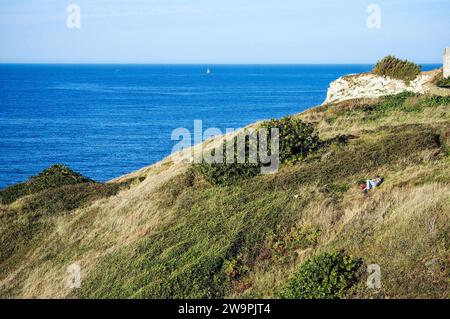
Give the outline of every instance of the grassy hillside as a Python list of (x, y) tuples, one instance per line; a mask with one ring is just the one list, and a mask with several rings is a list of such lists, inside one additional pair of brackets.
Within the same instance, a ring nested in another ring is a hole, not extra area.
[[(275, 297), (301, 298), (448, 298), (450, 290), (450, 172), (449, 168), (450, 124), (450, 98), (403, 93), (374, 100), (356, 100), (317, 107), (296, 116), (304, 121), (312, 123), (325, 145), (304, 160), (291, 164), (283, 164), (277, 174), (256, 176), (224, 185), (214, 185), (207, 182), (201, 173), (188, 164), (176, 164), (169, 158), (157, 164), (106, 184), (95, 183), (91, 181), (42, 189), (0, 206), (0, 249), (0, 297), (164, 298)], [(65, 287), (67, 268), (73, 262), (79, 263), (82, 270), (82, 288), (73, 290)], [(367, 274), (364, 269), (369, 263), (381, 266), (381, 289), (373, 290), (366, 287)], [(385, 183), (365, 195), (357, 185), (376, 175), (382, 175)]]

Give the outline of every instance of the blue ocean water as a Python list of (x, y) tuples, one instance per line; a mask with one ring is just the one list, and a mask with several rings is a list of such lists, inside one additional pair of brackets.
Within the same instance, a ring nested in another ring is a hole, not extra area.
[[(319, 104), (325, 99), (327, 87), (331, 81), (345, 74), (364, 72), (371, 69), (371, 65), (172, 65), (22, 65), (2, 64), (0, 68), (0, 188), (22, 181), (55, 163), (63, 163), (89, 177), (99, 181), (105, 181), (153, 163), (169, 155), (176, 142), (171, 140), (172, 129), (183, 127), (193, 130), (193, 121), (197, 119), (203, 120), (203, 128), (216, 127), (221, 129), (242, 127), (257, 120), (280, 117), (298, 112)], [(438, 65), (426, 65), (423, 69), (433, 69)], [(211, 70), (211, 75), (206, 74), (207, 67)]]

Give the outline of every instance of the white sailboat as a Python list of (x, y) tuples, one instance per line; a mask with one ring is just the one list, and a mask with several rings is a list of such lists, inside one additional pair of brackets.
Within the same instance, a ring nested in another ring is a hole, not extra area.
[(211, 74), (211, 72), (209, 68), (207, 68), (206, 74), (209, 75)]

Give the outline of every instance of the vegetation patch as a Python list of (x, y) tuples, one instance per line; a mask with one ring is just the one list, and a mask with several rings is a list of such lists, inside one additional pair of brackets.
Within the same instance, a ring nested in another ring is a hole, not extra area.
[(421, 67), (414, 63), (407, 60), (402, 60), (395, 57), (395, 56), (390, 55), (385, 57), (376, 64), (371, 73), (382, 76), (387, 76), (396, 79), (402, 80), (408, 83), (414, 80), (419, 75), (421, 71)]
[(263, 259), (271, 258), (277, 261), (285, 262), (291, 260), (296, 257), (297, 252), (303, 250), (310, 248), (314, 248), (318, 245), (321, 234), (320, 228), (316, 227), (306, 226), (292, 226), (286, 234), (271, 235), (268, 239), (268, 244), (262, 250), (258, 258)]
[(273, 128), (279, 128), (280, 159), (281, 163), (295, 163), (304, 159), (322, 146), (322, 142), (319, 137), (312, 124), (305, 122), (299, 118), (291, 117), (285, 117), (279, 120), (275, 119), (262, 123), (262, 127), (267, 129), (269, 131)]
[[(287, 169), (283, 174), (279, 174), (273, 177), (271, 187), (281, 188), (306, 185), (312, 183), (316, 183), (332, 192), (343, 192), (348, 187), (344, 184), (351, 176), (356, 183), (361, 174), (366, 177), (366, 172), (374, 172), (384, 166), (391, 165), (402, 159), (417, 161), (421, 160), (415, 155), (421, 151), (441, 148), (441, 144), (439, 132), (432, 128), (425, 125), (403, 125), (387, 129), (381, 134), (376, 134), (370, 138), (360, 139), (347, 146), (331, 148), (327, 154), (322, 159), (304, 163), (300, 168)], [(330, 185), (337, 182), (337, 185)]]
[[(249, 138), (245, 138), (245, 162), (238, 162), (238, 137), (233, 138), (234, 151), (232, 164), (227, 162), (227, 152), (226, 141), (222, 145), (223, 162), (214, 162), (210, 163), (203, 159), (201, 163), (195, 166), (209, 183), (217, 185), (224, 185), (231, 184), (238, 181), (258, 175), (261, 169), (261, 164), (255, 163), (251, 163), (249, 159), (250, 143), (251, 143)], [(210, 155), (214, 156), (218, 151), (218, 149), (213, 149)]]
[(24, 196), (34, 194), (50, 188), (55, 188), (66, 185), (70, 185), (82, 183), (94, 183), (91, 179), (85, 177), (80, 174), (73, 171), (65, 165), (57, 164), (49, 168), (44, 170), (36, 176), (30, 177), (28, 181), (8, 187), (0, 191), (0, 203), (5, 204), (9, 204)]
[(393, 112), (412, 113), (418, 113), (423, 111), (427, 108), (437, 108), (435, 107), (450, 105), (450, 96), (424, 95), (405, 91), (401, 93), (387, 96), (372, 100), (352, 100), (343, 102), (335, 105), (335, 109), (325, 120), (330, 124), (334, 123), (339, 117), (352, 117), (362, 113), (362, 121), (374, 121), (391, 116)]
[(361, 260), (345, 254), (341, 252), (335, 253), (322, 253), (317, 255), (303, 264), (290, 280), (285, 288), (280, 295), (281, 298), (294, 299), (334, 299), (342, 297), (345, 291), (353, 285), (357, 280), (356, 275), (362, 264)]
[(441, 71), (435, 76), (432, 82), (437, 86), (439, 87), (446, 88), (450, 88), (450, 77), (444, 78), (443, 75), (443, 71)]
[[(97, 183), (83, 177), (64, 166), (57, 165), (45, 170), (36, 177), (31, 178), (29, 182), (20, 184), (25, 186), (29, 195), (20, 202), (10, 206), (5, 206), (0, 212), (0, 261), (1, 265), (0, 270), (7, 266), (6, 260), (14, 254), (23, 253), (30, 250), (34, 239), (45, 235), (54, 225), (55, 217), (65, 214), (95, 200), (115, 195), (121, 189), (129, 185), (131, 181), (124, 183)], [(88, 180), (86, 182), (72, 183), (72, 182)], [(51, 184), (52, 180), (56, 184)], [(10, 189), (15, 189), (13, 185)]]
[(443, 78), (437, 81), (436, 84), (437, 86), (446, 88), (450, 88), (450, 77), (448, 78)]
[[(267, 237), (278, 229), (285, 229), (294, 224), (297, 216), (293, 213), (305, 205), (305, 200), (291, 201), (288, 193), (283, 191), (268, 191), (260, 187), (261, 182), (253, 179), (230, 186), (188, 187), (178, 194), (171, 208), (177, 209), (177, 216), (172, 223), (154, 235), (132, 246), (114, 253), (103, 261), (83, 282), (81, 296), (107, 298), (115, 297), (170, 298), (219, 298), (225, 296), (235, 280), (239, 280), (250, 269)], [(114, 289), (110, 289), (110, 284), (114, 284)], [(173, 180), (167, 184), (173, 185)]]
[[(266, 129), (268, 133), (268, 150), (267, 155), (271, 155), (271, 147), (272, 139), (271, 130), (274, 128), (278, 129), (279, 135), (279, 159), (281, 163), (295, 163), (304, 159), (319, 149), (323, 144), (315, 130), (312, 124), (304, 122), (300, 119), (292, 117), (287, 117), (277, 120), (274, 119), (263, 123), (260, 129)], [(212, 184), (217, 184), (222, 185), (231, 184), (237, 181), (253, 177), (259, 174), (263, 165), (266, 165), (261, 158), (261, 152), (260, 151), (255, 159), (256, 163), (252, 163), (249, 156), (251, 149), (255, 152), (261, 144), (260, 137), (255, 135), (255, 140), (251, 140), (248, 135), (245, 139), (245, 164), (238, 161), (239, 152), (238, 143), (238, 137), (235, 137), (233, 141), (234, 146), (233, 163), (227, 163), (227, 149), (225, 141), (222, 145), (221, 149), (223, 156), (223, 161), (218, 163), (209, 163), (204, 160), (196, 166), (203, 175), (206, 180)], [(216, 149), (210, 153), (214, 156), (218, 150)], [(253, 145), (256, 141), (256, 145)]]
[(443, 105), (450, 105), (450, 96), (424, 95), (417, 94), (409, 92), (404, 92), (396, 95), (393, 95), (382, 98), (380, 103), (376, 104), (373, 109), (368, 108), (367, 110), (376, 112), (385, 113), (392, 110), (399, 110), (405, 112), (418, 112), (425, 108), (431, 107), (435, 107)]

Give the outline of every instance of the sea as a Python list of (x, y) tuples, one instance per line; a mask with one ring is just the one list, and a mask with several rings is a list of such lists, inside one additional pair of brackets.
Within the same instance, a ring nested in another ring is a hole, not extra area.
[[(177, 141), (172, 139), (172, 132), (178, 128), (185, 128), (193, 133), (194, 120), (201, 120), (203, 129), (218, 128), (224, 132), (228, 128), (238, 129), (259, 120), (281, 117), (297, 113), (320, 104), (324, 101), (329, 83), (342, 75), (369, 71), (373, 65), (110, 65), (0, 64), (0, 189), (22, 181), (56, 163), (64, 164), (88, 177), (98, 181), (106, 181), (159, 161), (170, 154)], [(424, 70), (436, 68), (441, 65), (423, 65)]]

